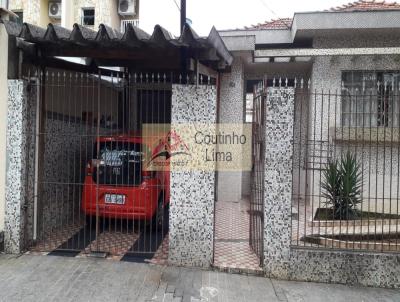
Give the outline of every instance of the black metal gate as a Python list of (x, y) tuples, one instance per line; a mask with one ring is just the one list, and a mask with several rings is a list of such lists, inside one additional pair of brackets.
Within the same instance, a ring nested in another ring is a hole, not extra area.
[(265, 154), (265, 100), (266, 96), (265, 91), (265, 83), (262, 81), (254, 87), (253, 111), (252, 126), (252, 162), (251, 185), (250, 212), (250, 245), (259, 258), (261, 267), (263, 264), (263, 242), (264, 220), (264, 192)]
[(163, 169), (152, 170), (147, 167), (147, 160), (160, 146), (153, 143), (167, 143), (169, 139), (159, 139), (168, 135), (171, 116), (171, 74), (137, 73), (106, 70), (93, 74), (48, 69), (34, 72), (39, 93), (37, 139), (35, 213), (34, 231), (31, 250), (76, 255), (80, 253), (103, 256), (107, 255), (148, 259), (164, 260), (167, 245), (169, 197), (169, 173), (167, 157), (164, 153), (166, 164)]

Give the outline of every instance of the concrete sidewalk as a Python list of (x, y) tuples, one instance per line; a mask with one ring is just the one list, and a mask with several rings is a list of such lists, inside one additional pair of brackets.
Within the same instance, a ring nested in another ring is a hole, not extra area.
[(99, 259), (25, 255), (19, 257), (4, 255), (0, 255), (0, 301), (166, 301), (178, 302), (219, 301), (242, 301), (246, 302), (257, 301), (322, 301), (326, 302), (353, 301), (400, 301), (400, 292), (395, 290), (354, 287), (335, 285), (279, 281), (261, 277), (237, 275), (194, 269), (156, 266)]

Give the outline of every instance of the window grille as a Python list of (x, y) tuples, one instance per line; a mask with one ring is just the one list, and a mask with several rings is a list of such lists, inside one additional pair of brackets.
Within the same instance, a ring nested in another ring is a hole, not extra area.
[(342, 125), (353, 127), (397, 127), (400, 125), (399, 121), (400, 117), (400, 101), (399, 97), (400, 81), (400, 72), (374, 72), (364, 71), (360, 72), (343, 72), (342, 77), (342, 104), (341, 108), (342, 116)]
[(82, 9), (82, 19), (81, 21), (82, 25), (89, 26), (94, 26), (95, 22), (95, 9), (93, 8), (86, 8)]
[(136, 19), (131, 20), (133, 19), (129, 20), (121, 20), (121, 32), (124, 33), (125, 33), (126, 29), (129, 23), (130, 24), (131, 24), (136, 27), (139, 27), (139, 21), (140, 20)]

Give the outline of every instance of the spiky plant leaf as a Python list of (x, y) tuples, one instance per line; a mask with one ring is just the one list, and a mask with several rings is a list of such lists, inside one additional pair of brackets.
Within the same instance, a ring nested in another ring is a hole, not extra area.
[(356, 206), (361, 203), (362, 181), (362, 173), (355, 156), (348, 152), (347, 151), (346, 155), (341, 157), (340, 163), (336, 160), (332, 160), (328, 162), (323, 173), (323, 178), (321, 184), (323, 198), (325, 196), (325, 204), (334, 210), (334, 219), (351, 219), (357, 216)]
[(323, 172), (323, 180), (321, 184), (322, 190), (322, 194), (326, 199), (325, 204), (330, 207), (335, 208), (339, 205), (340, 201), (341, 188), (342, 184), (341, 183), (342, 179), (340, 173), (338, 160), (330, 160), (327, 164), (326, 168)]
[(361, 172), (355, 156), (348, 152), (341, 159), (340, 168), (342, 180), (341, 197), (341, 204), (340, 208), (336, 209), (336, 215), (340, 215), (340, 217), (345, 217), (345, 219), (349, 219), (356, 216), (356, 206), (361, 203), (362, 178), (362, 174)]

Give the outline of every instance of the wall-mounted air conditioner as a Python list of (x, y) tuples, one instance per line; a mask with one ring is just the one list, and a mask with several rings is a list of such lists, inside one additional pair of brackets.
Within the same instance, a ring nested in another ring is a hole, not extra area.
[(48, 13), (50, 18), (57, 19), (61, 19), (61, 2), (51, 1), (49, 3), (49, 13)]
[(131, 16), (135, 14), (135, 0), (119, 0), (118, 5), (118, 13), (122, 16)]

